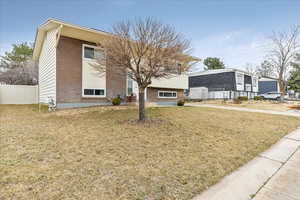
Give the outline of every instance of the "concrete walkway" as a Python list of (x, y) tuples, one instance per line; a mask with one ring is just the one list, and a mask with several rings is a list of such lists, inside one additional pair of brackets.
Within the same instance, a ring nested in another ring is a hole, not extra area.
[(248, 112), (266, 113), (267, 114), (282, 115), (289, 116), (300, 117), (300, 112), (294, 111), (275, 111), (269, 110), (253, 109), (249, 108), (235, 107), (225, 106), (217, 105), (207, 104), (203, 104), (187, 103), (186, 106), (201, 107), (216, 108), (221, 109), (232, 110)]
[(262, 153), (257, 157), (236, 171), (224, 178), (218, 183), (194, 198), (193, 200), (251, 200), (249, 199), (258, 200), (300, 200), (300, 126), (298, 129), (282, 138), (278, 143), (274, 145), (268, 150)]

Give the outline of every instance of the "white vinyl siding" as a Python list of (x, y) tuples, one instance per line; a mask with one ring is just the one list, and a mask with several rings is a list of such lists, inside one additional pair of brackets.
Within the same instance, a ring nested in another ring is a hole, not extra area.
[(244, 89), (244, 75), (245, 74), (236, 72), (236, 89), (239, 91), (243, 91)]
[(149, 85), (149, 87), (162, 88), (179, 89), (188, 89), (188, 77), (186, 74), (182, 74), (180, 75), (174, 75), (170, 77), (166, 78), (162, 78), (158, 79), (153, 78), (151, 81), (152, 81), (151, 85)]
[[(94, 98), (101, 97), (106, 97), (106, 73), (97, 71), (94, 67), (98, 65), (97, 59), (93, 59), (96, 57), (97, 58), (103, 58), (103, 52), (95, 46), (84, 44), (83, 43), (82, 50), (82, 97), (92, 97), (90, 98), (96, 97)], [(95, 95), (97, 91), (100, 91), (99, 95)]]
[(49, 31), (46, 34), (42, 47), (39, 59), (39, 102), (42, 103), (49, 103), (49, 99), (53, 99), (56, 105), (56, 36), (58, 29), (53, 29)]

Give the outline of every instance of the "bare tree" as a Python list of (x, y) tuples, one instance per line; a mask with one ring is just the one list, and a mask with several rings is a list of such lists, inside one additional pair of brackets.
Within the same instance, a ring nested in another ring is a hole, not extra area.
[(282, 101), (286, 91), (288, 75), (293, 62), (295, 58), (295, 56), (300, 49), (299, 48), (298, 38), (300, 29), (300, 26), (292, 26), (289, 31), (285, 32), (274, 32), (271, 38), (272, 45), (271, 46), (271, 50), (267, 57), (267, 58), (272, 67), (273, 66), (275, 70), (273, 70), (277, 73), (281, 94), (281, 100), (282, 98)]
[(6, 69), (0, 71), (0, 83), (2, 83), (12, 85), (34, 85), (38, 84), (38, 68), (35, 62), (33, 61), (26, 61), (28, 62), (24, 62), (22, 65), (16, 66)]
[(257, 67), (257, 72), (258, 76), (265, 77), (271, 77), (275, 76), (274, 70), (274, 66), (272, 66), (272, 65), (268, 60), (264, 60), (260, 65), (260, 66)]
[(257, 67), (252, 63), (246, 63), (245, 66), (246, 73), (247, 72), (251, 74), (256, 75), (257, 73)]
[(164, 24), (151, 18), (145, 19), (137, 19), (133, 21), (126, 21), (116, 24), (113, 28), (113, 34), (115, 35), (98, 45), (105, 50), (105, 57), (98, 58), (98, 63), (94, 68), (101, 73), (105, 72), (107, 66), (113, 67), (115, 72), (126, 74), (137, 83), (139, 90), (139, 120), (143, 122), (146, 118), (145, 107), (145, 90), (151, 83), (153, 79), (169, 78), (173, 76), (188, 70), (189, 68), (196, 60), (189, 56), (190, 48), (190, 42), (184, 38), (181, 34), (177, 33), (173, 27)]

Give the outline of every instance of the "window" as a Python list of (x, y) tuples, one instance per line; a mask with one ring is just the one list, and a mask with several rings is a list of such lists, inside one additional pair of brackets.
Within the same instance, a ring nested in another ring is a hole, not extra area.
[(103, 59), (104, 57), (104, 52), (100, 49), (89, 46), (84, 46), (84, 58), (93, 59)]
[(132, 95), (133, 91), (133, 81), (128, 74), (127, 81), (127, 94), (128, 96)]
[(92, 89), (84, 89), (84, 95), (94, 95), (94, 90)]
[(177, 92), (175, 91), (158, 91), (158, 97), (161, 98), (177, 98)]
[(241, 74), (237, 73), (237, 85), (243, 85), (244, 79), (243, 74)]
[(105, 92), (104, 89), (84, 89), (84, 95), (89, 96), (104, 96)]
[(104, 90), (102, 89), (95, 89), (95, 95), (98, 96), (103, 96), (104, 94)]
[(94, 48), (89, 47), (85, 46), (84, 49), (84, 58), (87, 58), (94, 59)]
[(257, 79), (255, 78), (253, 78), (253, 87), (257, 87)]

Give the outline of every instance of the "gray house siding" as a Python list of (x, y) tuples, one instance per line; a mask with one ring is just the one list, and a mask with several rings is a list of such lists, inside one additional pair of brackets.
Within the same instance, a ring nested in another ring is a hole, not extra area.
[(259, 81), (258, 85), (259, 87), (259, 94), (261, 94), (269, 92), (277, 92), (278, 90), (278, 86), (277, 81), (273, 80), (275, 81)]
[(208, 88), (208, 91), (236, 91), (236, 87), (235, 72), (225, 72), (223, 73), (212, 74), (197, 76), (193, 76), (189, 77), (189, 88), (196, 87), (204, 87)]

